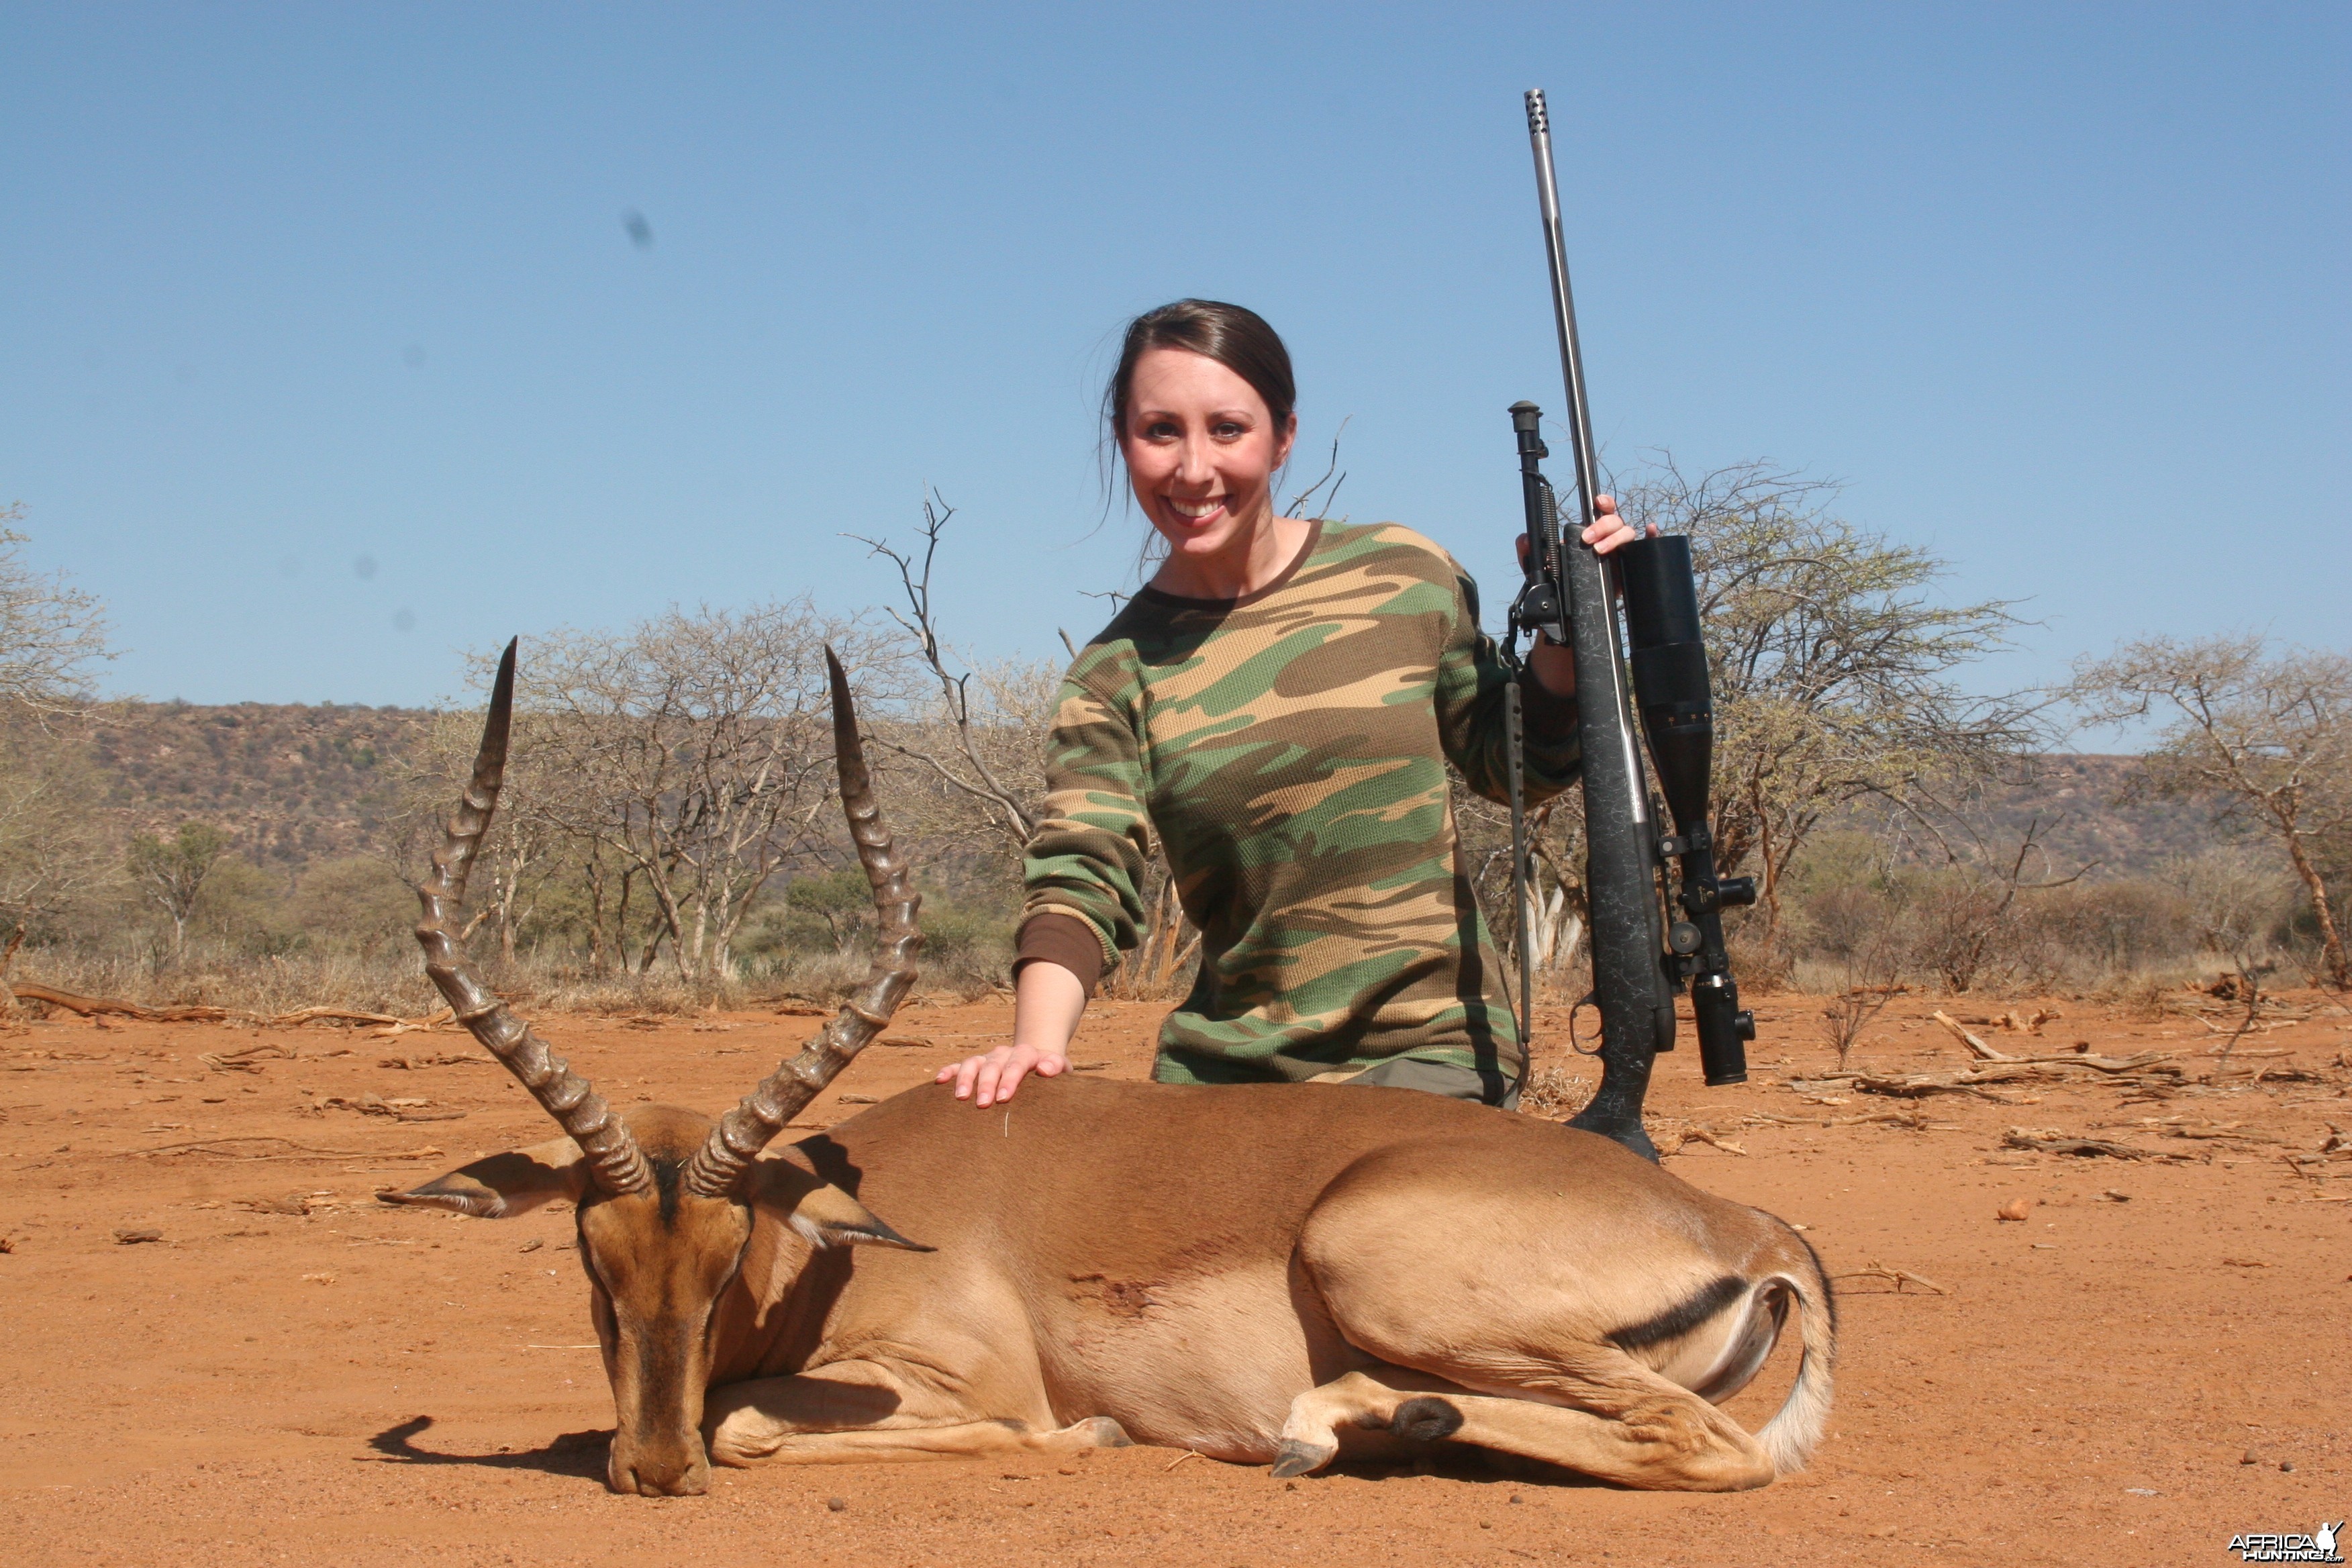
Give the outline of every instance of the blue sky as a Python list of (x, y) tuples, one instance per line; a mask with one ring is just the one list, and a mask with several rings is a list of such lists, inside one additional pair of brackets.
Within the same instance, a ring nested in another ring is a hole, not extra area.
[(1700, 467), (1759, 456), (1847, 481), (1845, 513), (1950, 560), (1952, 595), (2026, 597), (2044, 626), (1977, 682), (2043, 681), (2124, 635), (2252, 628), (2343, 647), (2347, 567), (2347, 141), (2352, 7), (2327, 5), (825, 7), (47, 5), (0, 10), (0, 501), (25, 501), (36, 559), (106, 598), (120, 648), (110, 688), (160, 698), (421, 703), (459, 688), (459, 650), (542, 629), (805, 592), (836, 611), (884, 602), (893, 580), (842, 533), (907, 535), (928, 482), (960, 507), (940, 593), (950, 636), (977, 656), (1059, 657), (1058, 626), (1083, 637), (1133, 563), (1138, 520), (1103, 508), (1096, 449), (1098, 383), (1126, 316), (1183, 293), (1248, 302), (1285, 332), (1300, 369), (1304, 451), (1346, 421), (1344, 511), (1430, 532), (1505, 599), (1517, 498), (1506, 405), (1559, 397), (1519, 91), (1550, 91), (1598, 430), (1612, 461), (1661, 447)]

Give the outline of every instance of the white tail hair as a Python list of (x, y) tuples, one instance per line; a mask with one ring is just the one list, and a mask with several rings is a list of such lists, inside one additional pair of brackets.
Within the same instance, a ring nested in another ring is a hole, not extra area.
[(1756, 1436), (1778, 1475), (1800, 1472), (1822, 1439), (1832, 1396), (1832, 1373), (1835, 1356), (1835, 1331), (1829, 1287), (1816, 1262), (1806, 1279), (1789, 1274), (1777, 1275), (1761, 1283), (1784, 1287), (1798, 1301), (1802, 1355), (1797, 1379), (1780, 1410)]

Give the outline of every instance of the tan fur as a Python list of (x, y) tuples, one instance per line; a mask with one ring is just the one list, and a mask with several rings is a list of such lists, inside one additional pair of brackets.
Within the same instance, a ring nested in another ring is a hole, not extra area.
[[(1297, 1474), (1329, 1462), (1343, 1442), (1409, 1447), (1450, 1419), (1446, 1437), (1567, 1466), (1629, 1486), (1720, 1489), (1759, 1485), (1802, 1463), (1829, 1405), (1828, 1287), (1801, 1241), (1772, 1216), (1706, 1194), (1603, 1139), (1498, 1110), (1401, 1090), (1291, 1084), (1202, 1089), (1064, 1078), (1033, 1083), (1007, 1109), (982, 1113), (929, 1085), (760, 1161), (738, 1196), (711, 1200), (677, 1190), (674, 1173), (711, 1125), (694, 1111), (641, 1107), (626, 1118), (657, 1179), (652, 1191), (612, 1197), (579, 1181), (569, 1140), (472, 1163), (403, 1200), (508, 1213), (572, 1190), (617, 1415), (610, 1478), (617, 1490), (702, 1491), (709, 1464), (1066, 1450), (1135, 1437)], [(1782, 1414), (1753, 1437), (1692, 1391), (1727, 1398), (1761, 1365), (1791, 1300), (1802, 1317), (1805, 1366)], [(1714, 1289), (1724, 1302), (1670, 1337), (1622, 1348), (1612, 1340)]]

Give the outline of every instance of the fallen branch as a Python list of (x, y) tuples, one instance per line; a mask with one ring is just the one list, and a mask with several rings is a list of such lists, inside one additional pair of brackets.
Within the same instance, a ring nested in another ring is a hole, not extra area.
[[(251, 1160), (362, 1157), (408, 1160), (443, 1157), (443, 1150), (430, 1146), (405, 1152), (332, 1150), (302, 1145), (278, 1136), (246, 1135), (214, 1138), (121, 1152), (124, 1157), (141, 1157), (181, 1153), (204, 1153), (227, 1158)], [(292, 1152), (269, 1154), (240, 1152), (218, 1146), (242, 1143), (268, 1143), (283, 1145)]]
[(429, 1029), (452, 1020), (453, 1013), (447, 1007), (421, 1018), (404, 1018), (400, 1016), (327, 1005), (312, 1005), (260, 1020), (268, 1027), (295, 1027), (312, 1023), (324, 1022), (387, 1026), (394, 1033)]
[(2127, 1082), (2122, 1075), (2137, 1074), (2156, 1068), (2177, 1053), (2149, 1052), (2124, 1059), (2082, 1054), (2043, 1058), (2008, 1058), (1979, 1067), (1945, 1072), (1887, 1076), (1857, 1071), (1832, 1072), (1813, 1079), (1788, 1079), (1789, 1086), (1802, 1092), (1838, 1085), (1870, 1093), (1915, 1099), (1939, 1092), (1976, 1093), (1982, 1085), (2020, 1081), (2062, 1079), (2078, 1068)]
[(198, 1061), (216, 1071), (257, 1071), (257, 1058), (269, 1058), (293, 1059), (296, 1053), (283, 1047), (271, 1043), (258, 1043), (229, 1051), (199, 1053)]
[(1748, 1152), (1742, 1146), (1721, 1136), (1715, 1128), (1702, 1124), (1688, 1124), (1681, 1126), (1659, 1129), (1654, 1135), (1661, 1158), (1676, 1154), (1686, 1143), (1696, 1142), (1708, 1144), (1738, 1156), (1747, 1157)]
[(1996, 1049), (1970, 1032), (1948, 1014), (1939, 1009), (1932, 1014), (1932, 1018), (1951, 1032), (1980, 1060), (1998, 1062), (2014, 1059), (2005, 1053)]
[(6, 984), (6, 988), (17, 1000), (33, 1000), (84, 1016), (114, 1016), (142, 1022), (222, 1022), (231, 1016), (226, 1008), (200, 1005), (180, 1006), (152, 1009), (117, 999), (88, 997), (30, 982), (19, 981)]
[(2155, 1158), (2179, 1160), (2185, 1156), (2163, 1154), (2103, 1140), (2069, 1137), (2054, 1131), (2012, 1127), (2004, 1134), (2004, 1146), (2040, 1152), (2085, 1157), (2105, 1157), (2130, 1160)]
[(467, 1112), (460, 1110), (430, 1111), (424, 1109), (429, 1102), (422, 1100), (400, 1099), (387, 1100), (371, 1091), (355, 1098), (329, 1097), (312, 1101), (310, 1110), (322, 1112), (329, 1110), (348, 1110), (364, 1114), (392, 1118), (404, 1122), (438, 1121), (465, 1119)]
[(1940, 1130), (1958, 1130), (1957, 1124), (1928, 1123), (1921, 1108), (1889, 1109), (1834, 1118), (1787, 1118), (1760, 1113), (1751, 1113), (1748, 1120), (1752, 1122), (1793, 1126), (1817, 1126), (1823, 1129), (1876, 1123), (1900, 1124), (1916, 1131)]

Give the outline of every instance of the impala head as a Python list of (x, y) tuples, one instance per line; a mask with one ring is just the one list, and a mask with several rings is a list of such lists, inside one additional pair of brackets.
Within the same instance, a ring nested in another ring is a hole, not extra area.
[[(620, 1116), (479, 982), (457, 939), (464, 887), (500, 790), (511, 709), (515, 646), (502, 657), (473, 774), (420, 892), (424, 914), (416, 931), (430, 975), (460, 1019), (563, 1128), (563, 1138), (478, 1161), (389, 1201), (436, 1206), (480, 1217), (506, 1218), (560, 1199), (575, 1205), (579, 1247), (616, 1411), (607, 1479), (616, 1491), (677, 1495), (706, 1490), (709, 1467), (699, 1430), (723, 1298), (744, 1271), (796, 1267), (811, 1249), (864, 1242), (913, 1247), (849, 1195), (792, 1161), (758, 1159), (760, 1152), (887, 1023), (916, 978), (918, 894), (874, 803), (845, 671), (827, 649), (841, 795), (880, 917), (876, 959), (863, 988), (818, 1035), (717, 1121), (691, 1110), (644, 1105)], [(753, 1219), (765, 1209), (785, 1223), (762, 1228)]]

